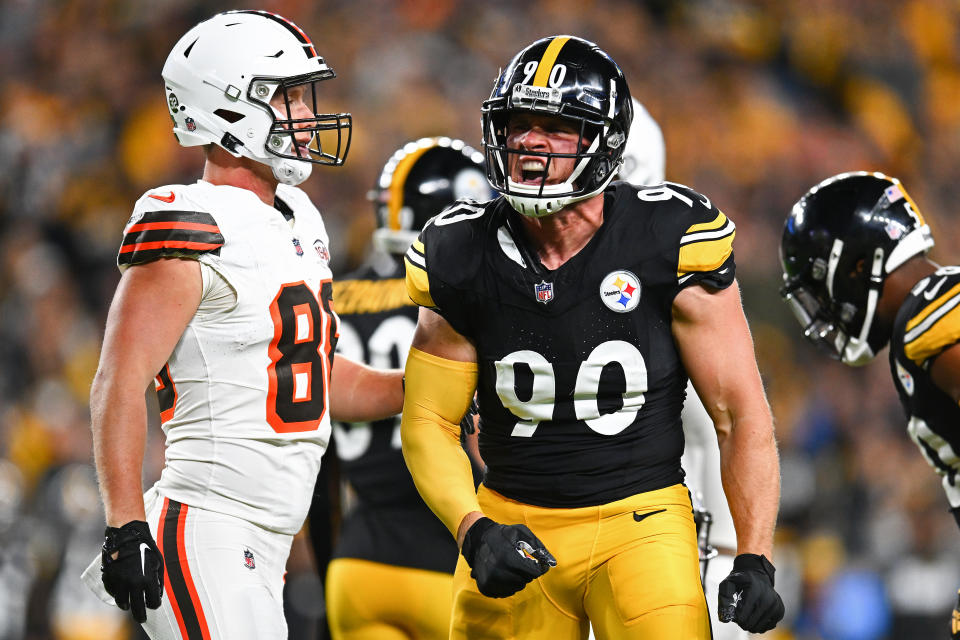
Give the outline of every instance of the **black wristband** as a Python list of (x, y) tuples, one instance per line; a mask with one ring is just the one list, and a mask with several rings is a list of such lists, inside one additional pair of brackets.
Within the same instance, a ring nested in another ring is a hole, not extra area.
[(769, 578), (772, 587), (774, 583), (775, 568), (764, 555), (748, 554), (740, 554), (735, 557), (733, 565), (733, 571), (752, 571), (761, 572)]
[(468, 564), (472, 567), (483, 536), (490, 528), (496, 526), (495, 522), (489, 518), (485, 517), (480, 517), (467, 531), (464, 538), (461, 552)]
[(957, 523), (958, 527), (960, 527), (960, 507), (954, 507), (950, 509), (950, 511), (954, 518)]

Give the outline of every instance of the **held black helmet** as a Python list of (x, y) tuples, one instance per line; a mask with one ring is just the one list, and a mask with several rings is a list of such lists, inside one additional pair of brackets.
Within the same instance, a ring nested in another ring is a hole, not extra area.
[[(633, 116), (630, 93), (624, 75), (613, 59), (593, 43), (577, 37), (562, 35), (538, 40), (518, 53), (501, 73), (489, 98), (482, 105), (483, 142), (489, 183), (521, 214), (536, 217), (548, 215), (574, 202), (592, 197), (604, 189), (618, 171)], [(539, 184), (521, 184), (511, 179), (509, 171), (509, 157), (522, 151), (507, 149), (507, 131), (510, 113), (523, 111), (559, 116), (568, 119), (580, 136), (577, 153), (561, 154), (523, 150), (522, 155), (544, 157), (546, 166)], [(575, 158), (574, 168), (568, 179), (560, 184), (547, 185), (547, 168), (558, 158)]]
[(374, 188), (369, 195), (374, 204), (378, 227), (373, 236), (374, 248), (392, 254), (404, 254), (427, 221), (458, 199), (467, 198), (479, 201), (489, 201), (494, 194), (485, 180), (482, 154), (462, 141), (445, 137), (430, 137), (407, 143), (395, 152), (385, 164)]
[(874, 316), (886, 276), (914, 256), (927, 252), (934, 244), (930, 231), (919, 210), (898, 180), (879, 173), (851, 172), (831, 177), (811, 189), (795, 204), (785, 225), (780, 248), (784, 285), (781, 294), (802, 326), (806, 337), (846, 364), (856, 366), (868, 363), (890, 338), (875, 329)]

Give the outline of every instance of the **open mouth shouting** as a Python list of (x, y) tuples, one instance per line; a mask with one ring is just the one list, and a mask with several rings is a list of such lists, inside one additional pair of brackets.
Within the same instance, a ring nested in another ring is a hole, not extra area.
[(525, 157), (518, 160), (518, 171), (515, 170), (515, 181), (521, 184), (541, 184), (547, 175), (547, 165), (545, 160), (541, 158), (537, 158)]

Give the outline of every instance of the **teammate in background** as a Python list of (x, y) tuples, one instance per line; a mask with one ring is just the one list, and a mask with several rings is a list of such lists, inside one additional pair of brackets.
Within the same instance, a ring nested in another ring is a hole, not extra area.
[[(889, 343), (889, 359), (892, 376), (907, 417), (907, 431), (934, 470), (940, 475), (952, 512), (960, 526), (960, 456), (960, 306), (960, 266), (940, 267), (925, 256), (935, 242), (919, 209), (898, 180), (879, 173), (853, 172), (836, 175), (813, 187), (796, 203), (786, 221), (780, 247), (784, 284), (781, 293), (800, 323), (806, 338), (846, 365), (860, 366), (869, 362)], [(960, 638), (960, 611), (953, 611), (952, 638)]]
[[(283, 575), (293, 536), (301, 527), (309, 506), (311, 489), (330, 435), (330, 418), (365, 420), (396, 414), (402, 407), (401, 371), (379, 372), (335, 355), (338, 322), (331, 303), (329, 241), (319, 212), (298, 185), (310, 175), (313, 164), (340, 166), (349, 148), (350, 114), (321, 112), (323, 82), (335, 76), (306, 35), (292, 21), (264, 11), (228, 11), (195, 25), (172, 49), (163, 68), (167, 105), (181, 146), (205, 146), (203, 179), (192, 185), (170, 185), (147, 192), (136, 204), (117, 257), (122, 276), (109, 312), (100, 363), (90, 394), (94, 453), (108, 525), (101, 555), (84, 572), (84, 581), (104, 599), (130, 611), (151, 638), (278, 639), (288, 636), (282, 605)], [(155, 382), (167, 443), (161, 480), (143, 494), (141, 475), (146, 429), (144, 388)]]
[[(371, 423), (333, 423), (334, 443), (342, 478), (348, 482), (355, 500), (346, 512), (326, 575), (327, 618), (333, 639), (350, 640), (448, 638), (452, 602), (452, 575), (459, 555), (456, 543), (420, 497), (406, 468), (400, 448), (400, 416)], [(404, 367), (416, 324), (417, 308), (405, 293), (403, 256), (426, 221), (460, 198), (489, 200), (493, 195), (484, 175), (481, 153), (458, 140), (435, 136), (408, 143), (389, 158), (372, 192), (378, 227), (372, 238), (373, 250), (366, 264), (357, 272), (335, 282), (333, 292), (341, 324), (338, 353), (379, 368)], [(327, 508), (310, 511), (311, 538), (321, 539)], [(329, 552), (322, 542), (313, 547), (320, 568)], [(322, 480), (317, 481), (321, 495), (328, 489)], [(325, 461), (321, 476), (334, 467)], [(336, 476), (328, 481), (339, 487)]]
[[(722, 487), (718, 441), (713, 422), (692, 385), (688, 382), (681, 418), (684, 436), (684, 452), (680, 462), (685, 472), (685, 483), (693, 494), (695, 506), (706, 512), (710, 516), (709, 535), (705, 540), (709, 546), (700, 548), (704, 588), (710, 613), (714, 640), (744, 640), (748, 633), (735, 625), (719, 623), (717, 608), (719, 584), (732, 570), (737, 544), (733, 519)], [(634, 117), (623, 155), (623, 166), (617, 177), (635, 185), (659, 185), (665, 181), (665, 147), (663, 135), (659, 125), (640, 102), (633, 98)]]
[[(598, 638), (710, 638), (710, 625), (702, 589), (691, 504), (679, 465), (683, 442), (680, 414), (688, 371), (720, 432), (724, 483), (740, 535), (734, 569), (720, 587), (721, 616), (757, 632), (772, 628), (784, 613), (769, 560), (779, 492), (778, 462), (772, 424), (734, 278), (733, 224), (702, 195), (678, 185), (645, 188), (611, 180), (618, 169), (632, 119), (630, 94), (621, 70), (597, 45), (572, 36), (555, 36), (532, 43), (507, 64), (482, 110), (487, 180), (504, 196), (488, 203), (461, 201), (431, 221), (407, 254), (407, 288), (422, 309), (406, 368), (406, 398), (401, 429), (405, 459), (421, 495), (460, 543), (463, 557), (455, 574), (451, 638), (585, 638), (591, 623)], [(457, 425), (477, 388), (481, 416), (480, 451), (486, 465), (484, 483), (475, 495), (468, 462), (459, 447)]]

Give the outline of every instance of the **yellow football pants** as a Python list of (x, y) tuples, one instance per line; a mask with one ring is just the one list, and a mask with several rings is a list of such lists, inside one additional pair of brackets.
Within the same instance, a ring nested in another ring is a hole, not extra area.
[(597, 640), (710, 640), (711, 634), (708, 612), (700, 580), (698, 551), (690, 498), (684, 485), (676, 485), (595, 507), (560, 509), (536, 507), (512, 501), (482, 486), (478, 494), (484, 513), (495, 521), (506, 524), (526, 523), (555, 557), (558, 565), (514, 595), (504, 599), (488, 598), (480, 594), (461, 555), (454, 578), (454, 607), (450, 638), (470, 640), (568, 640), (588, 638), (588, 624), (592, 624)]
[(370, 561), (348, 558), (337, 558), (329, 564), (326, 582), (326, 601), (328, 621), (334, 640), (437, 640), (447, 638), (452, 604), (452, 575), (440, 572), (395, 566)]

